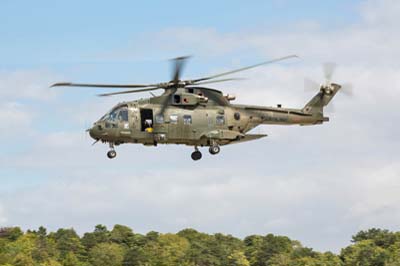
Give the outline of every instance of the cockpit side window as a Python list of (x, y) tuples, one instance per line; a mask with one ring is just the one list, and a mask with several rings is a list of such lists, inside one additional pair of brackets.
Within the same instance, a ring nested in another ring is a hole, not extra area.
[(100, 119), (103, 120), (114, 122), (119, 121), (124, 122), (128, 122), (129, 118), (128, 117), (128, 107), (126, 106), (121, 106), (112, 110), (107, 114)]
[(118, 116), (118, 120), (126, 122), (128, 122), (128, 109), (126, 108), (124, 108), (120, 110)]

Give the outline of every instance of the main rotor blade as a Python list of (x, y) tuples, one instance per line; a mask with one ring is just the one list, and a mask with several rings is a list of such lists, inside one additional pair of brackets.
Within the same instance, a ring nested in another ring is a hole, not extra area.
[(110, 93), (99, 94), (96, 96), (102, 96), (102, 97), (106, 96), (110, 96), (124, 94), (135, 93), (149, 91), (157, 90), (158, 89), (163, 89), (160, 87), (152, 87), (154, 88), (149, 88), (134, 90), (123, 91)]
[(307, 91), (312, 91), (314, 92), (319, 90), (321, 85), (316, 82), (308, 78), (305, 78), (304, 81), (304, 90)]
[(230, 78), (226, 79), (214, 80), (209, 81), (197, 82), (196, 85), (200, 85), (214, 83), (226, 82), (230, 81), (239, 80), (245, 80), (245, 78)]
[(212, 79), (227, 75), (228, 75), (246, 70), (258, 67), (259, 66), (265, 65), (281, 61), (292, 58), (298, 58), (298, 56), (296, 55), (290, 55), (288, 56), (287, 56), (260, 63), (246, 67), (245, 67), (230, 71), (221, 73), (216, 75), (206, 77), (193, 80), (191, 81), (195, 84), (198, 82)]
[(176, 58), (171, 60), (173, 60), (175, 64), (173, 76), (172, 80), (176, 85), (180, 79), (183, 68), (186, 61), (189, 57), (190, 56), (183, 56)]
[(161, 105), (162, 105), (161, 109), (159, 113), (160, 115), (164, 116), (164, 113), (166, 109), (171, 98), (171, 94), (172, 96), (177, 90), (177, 88), (172, 88), (169, 94), (167, 94), (164, 98), (164, 100), (162, 100)]
[(76, 83), (72, 83), (67, 82), (63, 83), (56, 83), (50, 86), (53, 87), (57, 87), (61, 86), (70, 87), (90, 87), (109, 88), (137, 88), (156, 87), (160, 85), (156, 84), (110, 84), (94, 84)]

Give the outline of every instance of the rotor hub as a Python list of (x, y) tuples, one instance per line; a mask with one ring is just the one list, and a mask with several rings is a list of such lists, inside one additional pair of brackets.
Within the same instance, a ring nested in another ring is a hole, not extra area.
[(326, 94), (329, 95), (333, 93), (333, 88), (331, 84), (327, 85), (322, 85), (321, 87), (321, 91)]

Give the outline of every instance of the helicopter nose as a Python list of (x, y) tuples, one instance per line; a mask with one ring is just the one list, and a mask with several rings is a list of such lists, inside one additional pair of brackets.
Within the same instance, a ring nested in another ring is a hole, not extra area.
[(87, 132), (89, 132), (90, 137), (93, 138), (95, 137), (94, 134), (95, 136), (93, 127), (88, 129), (87, 128)]
[(99, 139), (100, 131), (99, 133), (100, 129), (101, 126), (96, 124), (96, 123), (90, 128), (86, 130), (90, 133), (89, 134), (93, 139), (97, 140)]
[(94, 126), (90, 128), (85, 131), (89, 132), (90, 137), (94, 139), (95, 139), (95, 131), (94, 127), (96, 126)]

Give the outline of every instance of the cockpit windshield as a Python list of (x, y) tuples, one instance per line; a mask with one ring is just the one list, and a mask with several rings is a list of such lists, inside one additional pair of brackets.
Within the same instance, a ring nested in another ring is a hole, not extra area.
[(128, 122), (128, 107), (126, 106), (119, 106), (113, 109), (102, 117), (100, 120), (105, 121), (110, 121), (115, 122), (119, 121), (124, 122)]

